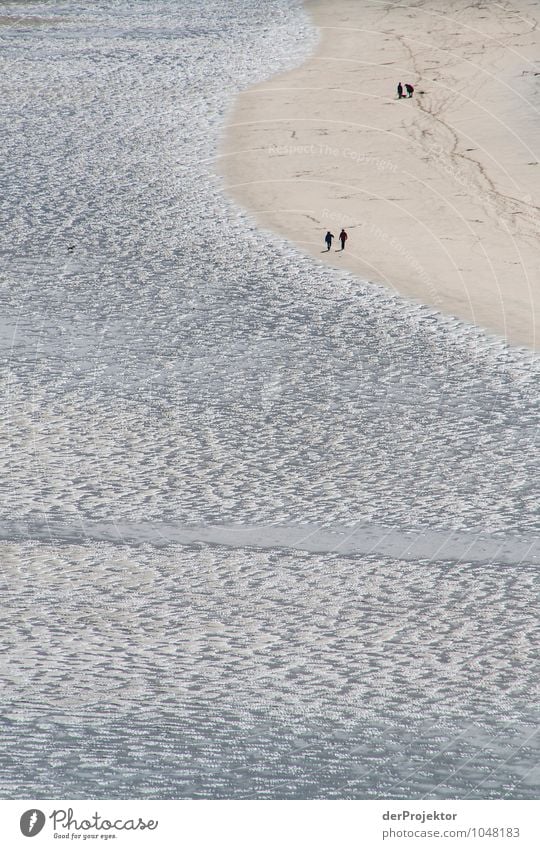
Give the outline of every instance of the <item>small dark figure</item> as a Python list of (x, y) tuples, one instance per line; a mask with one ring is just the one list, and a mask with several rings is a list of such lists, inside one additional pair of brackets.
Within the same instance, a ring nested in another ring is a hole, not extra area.
[(332, 243), (332, 240), (335, 238), (333, 234), (329, 231), (328, 230), (325, 237), (325, 241), (327, 246), (327, 250), (330, 251)]
[(406, 83), (405, 86), (405, 88), (407, 92), (407, 95), (410, 99), (413, 95), (414, 91), (414, 87), (410, 84)]
[(339, 236), (339, 237), (341, 244), (341, 250), (345, 250), (345, 243), (348, 238), (348, 235), (344, 229), (343, 228)]
[(398, 99), (401, 99), (403, 96), (403, 87), (401, 82), (399, 82), (397, 88)]

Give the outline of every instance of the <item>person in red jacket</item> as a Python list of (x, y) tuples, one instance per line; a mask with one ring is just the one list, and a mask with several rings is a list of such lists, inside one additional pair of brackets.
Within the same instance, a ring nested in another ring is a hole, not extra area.
[(345, 246), (345, 243), (348, 238), (348, 235), (344, 229), (343, 228), (339, 236), (339, 239), (341, 243), (341, 250), (344, 250)]

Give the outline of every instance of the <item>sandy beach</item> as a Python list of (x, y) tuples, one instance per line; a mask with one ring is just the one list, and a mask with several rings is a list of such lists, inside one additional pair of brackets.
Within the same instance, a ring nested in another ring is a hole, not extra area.
[[(500, 4), (426, 1), (400, 5), (376, 0), (342, 0), (329, 4), (320, 0), (307, 0), (306, 7), (321, 34), (316, 53), (299, 68), (251, 88), (240, 96), (230, 117), (227, 136), (219, 166), (235, 199), (257, 216), (259, 223), (289, 239), (326, 264), (353, 272), (363, 279), (386, 285), (401, 294), (483, 328), (515, 345), (539, 348), (538, 254), (540, 160), (537, 141), (540, 116), (537, 100), (539, 67), (538, 6), (529, 0)], [(325, 254), (324, 235), (329, 228), (336, 238), (343, 226), (350, 235), (345, 251), (340, 252), (337, 237), (330, 252)], [(414, 97), (397, 99), (397, 82), (413, 84)]]

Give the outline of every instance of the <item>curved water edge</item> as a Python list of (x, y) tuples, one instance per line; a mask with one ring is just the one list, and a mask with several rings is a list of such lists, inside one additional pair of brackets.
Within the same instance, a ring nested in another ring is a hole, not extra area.
[[(301, 66), (240, 95), (231, 121), (222, 166), (230, 191), (261, 223), (328, 267), (346, 267), (363, 280), (374, 279), (416, 301), (485, 328), (516, 345), (537, 346), (538, 313), (536, 244), (540, 217), (533, 200), (540, 186), (529, 166), (536, 165), (532, 151), (537, 135), (537, 114), (528, 76), (537, 56), (536, 21), (517, 15), (522, 29), (508, 40), (507, 19), (501, 6), (484, 16), (481, 9), (453, 0), (444, 16), (427, 0), (421, 0), (412, 12), (383, 3), (335, 3), (330, 17), (325, 3), (308, 6), (322, 34), (320, 49)], [(397, 104), (394, 97), (395, 79), (406, 71), (417, 80), (417, 97)], [(322, 233), (347, 225), (350, 237), (345, 251), (323, 251)], [(495, 66), (499, 87), (493, 85)]]

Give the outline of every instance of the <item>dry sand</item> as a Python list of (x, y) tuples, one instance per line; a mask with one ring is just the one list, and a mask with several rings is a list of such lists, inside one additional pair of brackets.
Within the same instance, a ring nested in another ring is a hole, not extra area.
[[(18, 28), (32, 26), (45, 25), (51, 23), (51, 19), (44, 18), (20, 16), (18, 17), (0, 16), (0, 26), (10, 26), (14, 28)], [(59, 18), (54, 18), (52, 22), (57, 22)]]
[[(36, 26), (43, 26), (52, 23), (56, 23), (61, 19), (55, 16), (44, 17), (42, 13), (47, 10), (43, 3), (38, 0), (0, 0), (0, 12), (8, 12), (8, 15), (0, 14), (0, 27), (8, 26), (17, 29), (26, 28)], [(40, 14), (25, 14), (21, 15), (18, 11), (19, 7), (25, 7), (30, 6), (38, 9)]]
[[(239, 97), (230, 121), (220, 166), (233, 197), (254, 213), (261, 224), (290, 239), (328, 265), (342, 268), (506, 338), (510, 343), (538, 348), (540, 191), (540, 99), (539, 3), (527, 0), (498, 3), (430, 0), (399, 4), (369, 0), (307, 0), (306, 5), (320, 31), (321, 40), (315, 55), (299, 68), (246, 91)], [(345, 252), (322, 253), (327, 228), (337, 236), (342, 226), (350, 233)], [(396, 87), (399, 80), (415, 85), (414, 98), (397, 100)]]

